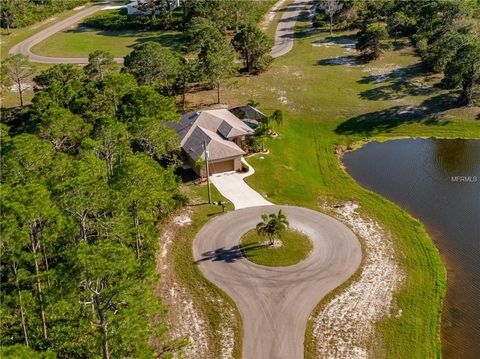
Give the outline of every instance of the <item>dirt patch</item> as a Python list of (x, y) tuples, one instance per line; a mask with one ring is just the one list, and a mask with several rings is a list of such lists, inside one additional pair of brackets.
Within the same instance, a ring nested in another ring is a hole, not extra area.
[(372, 348), (371, 343), (379, 343), (374, 324), (383, 318), (393, 316), (400, 318), (402, 311), (396, 305), (394, 301), (394, 294), (404, 280), (404, 274), (397, 261), (391, 237), (377, 222), (358, 213), (358, 204), (349, 202), (333, 208), (325, 208), (336, 213), (339, 219), (345, 223), (362, 239), (364, 246), (364, 263), (357, 280), (343, 290), (330, 301), (313, 319), (313, 334), (316, 344), (316, 355), (323, 358), (367, 358), (375, 356), (381, 348)]
[(404, 69), (397, 65), (391, 64), (387, 64), (381, 67), (367, 67), (362, 71), (371, 74), (371, 83), (380, 83), (388, 81), (394, 78), (401, 78), (404, 74)]
[[(192, 225), (192, 211), (188, 209), (182, 209), (164, 226), (160, 238), (160, 251), (157, 257), (157, 269), (160, 274), (160, 282), (157, 291), (168, 309), (167, 320), (169, 330), (167, 339), (176, 340), (188, 339), (188, 345), (182, 349), (179, 357), (189, 359), (205, 359), (215, 357), (214, 352), (215, 344), (212, 340), (211, 327), (202, 310), (190, 294), (189, 289), (183, 286), (175, 272), (174, 259), (171, 250), (171, 246), (176, 240), (180, 240), (178, 230), (182, 227)], [(224, 303), (222, 299), (211, 296), (208, 300), (216, 303), (216, 307), (223, 308), (220, 328), (213, 333), (218, 340), (220, 348), (220, 357), (224, 359), (232, 358), (235, 344), (235, 334), (231, 323), (236, 323), (235, 312)]]
[(332, 37), (328, 37), (328, 38), (312, 42), (312, 46), (315, 47), (333, 47), (338, 46), (345, 49), (350, 52), (356, 52), (356, 40), (352, 39), (353, 38), (337, 37), (338, 38)]
[[(23, 91), (29, 90), (33, 88), (33, 84), (31, 83), (22, 83), (22, 87)], [(14, 85), (10, 86), (10, 91), (13, 92), (17, 92), (19, 91), (19, 87), (18, 84), (12, 84)]]
[(170, 329), (168, 335), (168, 339), (179, 339), (188, 338), (188, 344), (182, 351), (182, 355), (187, 358), (198, 358), (205, 357), (205, 354), (209, 352), (210, 343), (205, 326), (205, 320), (198, 309), (189, 296), (186, 290), (177, 282), (173, 269), (172, 260), (169, 256), (169, 248), (175, 239), (177, 228), (191, 223), (190, 214), (187, 210), (173, 218), (171, 223), (167, 224), (160, 238), (161, 251), (157, 259), (157, 269), (161, 276), (159, 291), (164, 303), (168, 308), (168, 322)]

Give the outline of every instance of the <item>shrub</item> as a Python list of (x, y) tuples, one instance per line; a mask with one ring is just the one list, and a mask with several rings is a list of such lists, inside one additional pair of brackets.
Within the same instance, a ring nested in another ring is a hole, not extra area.
[(249, 142), (248, 144), (252, 152), (258, 152), (262, 151), (263, 145), (263, 139), (259, 137), (255, 136), (251, 137), (250, 136)]
[(327, 24), (327, 20), (325, 14), (321, 13), (320, 13), (316, 15), (315, 15), (312, 21), (312, 26), (315, 28), (321, 28), (326, 26)]

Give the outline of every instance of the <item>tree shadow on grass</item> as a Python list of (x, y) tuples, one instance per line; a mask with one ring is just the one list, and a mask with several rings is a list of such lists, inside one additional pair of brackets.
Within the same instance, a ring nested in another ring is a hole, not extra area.
[[(438, 85), (431, 85), (426, 82), (425, 77), (429, 74), (421, 64), (415, 64), (410, 66), (401, 68), (396, 68), (387, 73), (383, 73), (371, 75), (366, 75), (356, 82), (362, 84), (381, 83), (382, 85), (359, 93), (361, 98), (374, 101), (379, 100), (393, 100), (402, 98), (406, 96), (426, 96), (431, 95), (439, 90)], [(428, 77), (426, 80), (430, 80)]]
[[(206, 261), (211, 261), (213, 262), (222, 261), (226, 263), (233, 263), (239, 260), (244, 257), (244, 254), (249, 252), (254, 251), (260, 248), (269, 247), (265, 244), (248, 244), (246, 245), (235, 245), (228, 249), (222, 247), (215, 250), (209, 251), (202, 253), (202, 258), (196, 261), (195, 264)], [(250, 258), (255, 255), (249, 253)]]
[(181, 50), (184, 43), (181, 33), (170, 33), (160, 33), (155, 36), (148, 36), (140, 37), (136, 40), (134, 44), (127, 46), (134, 49), (137, 46), (146, 42), (156, 42), (175, 51)]
[(359, 56), (349, 55), (345, 55), (347, 56), (339, 56), (331, 58), (321, 59), (317, 61), (317, 65), (322, 66), (342, 66), (340, 65), (349, 66), (357, 66), (365, 63), (366, 61), (363, 57)]
[(456, 94), (448, 93), (435, 96), (424, 101), (418, 106), (397, 106), (387, 109), (368, 113), (352, 118), (342, 123), (335, 129), (335, 133), (345, 135), (358, 134), (369, 135), (373, 133), (385, 132), (389, 132), (396, 127), (403, 124), (420, 123), (427, 125), (447, 125), (450, 121), (440, 119), (441, 113), (452, 108), (459, 107)]
[(322, 39), (314, 41), (315, 42), (311, 43), (317, 46), (322, 45), (328, 46), (332, 44), (338, 45), (344, 48), (350, 48), (355, 49), (355, 47), (357, 36), (355, 35), (331, 35)]

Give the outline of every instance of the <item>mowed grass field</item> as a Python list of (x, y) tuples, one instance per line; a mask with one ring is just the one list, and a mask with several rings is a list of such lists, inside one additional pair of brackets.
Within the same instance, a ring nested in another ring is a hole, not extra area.
[[(351, 33), (336, 34), (331, 37), (326, 33), (315, 34), (299, 32), (294, 48), (289, 54), (276, 60), (270, 70), (258, 76), (237, 78), (226, 84), (222, 100), (230, 106), (244, 104), (250, 99), (258, 100), (261, 109), (268, 113), (276, 109), (283, 109), (286, 119), (284, 124), (275, 130), (280, 134), (277, 138), (266, 140), (270, 154), (262, 157), (255, 156), (247, 159), (256, 170), (255, 175), (247, 178), (247, 182), (274, 203), (297, 205), (320, 210), (322, 202), (337, 203), (347, 200), (359, 202), (362, 213), (378, 221), (394, 235), (399, 261), (408, 277), (394, 299), (403, 312), (400, 318), (386, 318), (377, 324), (377, 331), (381, 337), (370, 344), (384, 346), (381, 350), (389, 358), (432, 358), (441, 356), (440, 325), (442, 302), (446, 288), (445, 270), (438, 251), (426, 233), (424, 226), (399, 207), (376, 194), (359, 187), (344, 170), (336, 153), (337, 148), (372, 139), (381, 140), (402, 137), (480, 138), (479, 107), (459, 108), (452, 106), (454, 94), (437, 87), (441, 78), (424, 73), (419, 59), (408, 44), (387, 53), (379, 60), (369, 63), (358, 62), (354, 51), (348, 47), (355, 41)], [(214, 102), (215, 95), (212, 91), (189, 95), (190, 107), (207, 106)], [(306, 358), (313, 358), (312, 345), (306, 345)], [(307, 331), (306, 344), (312, 338)]]
[(174, 31), (167, 31), (163, 32), (157, 31), (108, 31), (91, 29), (80, 26), (65, 30), (57, 33), (31, 48), (33, 53), (45, 56), (56, 57), (86, 57), (91, 53), (97, 50), (101, 50), (109, 52), (116, 57), (123, 57), (130, 53), (136, 45), (149, 41), (158, 42), (165, 46), (174, 48), (180, 45), (180, 41), (181, 33)]

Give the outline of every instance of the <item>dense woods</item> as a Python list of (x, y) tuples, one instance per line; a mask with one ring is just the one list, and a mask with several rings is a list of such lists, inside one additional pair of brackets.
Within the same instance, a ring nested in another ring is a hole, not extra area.
[(1, 174), (2, 239), (1, 274), (2, 351), (21, 356), (26, 349), (14, 345), (23, 344), (35, 351), (49, 350), (61, 357), (151, 357), (154, 352), (166, 355), (173, 344), (162, 340), (166, 328), (163, 322), (164, 307), (152, 291), (158, 280), (155, 270), (155, 253), (157, 249), (157, 225), (183, 201), (171, 163), (177, 148), (176, 134), (162, 125), (163, 120), (177, 120), (174, 100), (160, 94), (151, 87), (139, 85), (131, 74), (110, 72), (107, 55), (92, 53), (90, 64), (83, 69), (73, 65), (55, 65), (34, 78), (37, 88), (31, 107), (2, 113)]

